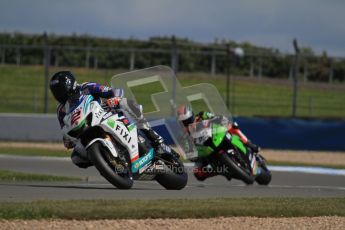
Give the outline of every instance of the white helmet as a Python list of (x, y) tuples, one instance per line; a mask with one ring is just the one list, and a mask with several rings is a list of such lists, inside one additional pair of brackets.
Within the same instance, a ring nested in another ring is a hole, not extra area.
[(194, 122), (194, 114), (190, 106), (186, 105), (180, 105), (177, 111), (178, 120), (182, 122), (185, 125), (183, 126), (188, 126), (190, 124)]

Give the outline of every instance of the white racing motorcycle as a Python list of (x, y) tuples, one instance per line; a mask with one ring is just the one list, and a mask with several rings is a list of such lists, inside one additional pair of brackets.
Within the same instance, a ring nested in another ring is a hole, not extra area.
[(167, 189), (179, 190), (185, 187), (187, 183), (187, 174), (181, 161), (178, 154), (173, 151), (169, 152), (157, 153), (145, 136), (137, 128), (135, 123), (131, 123), (124, 115), (121, 111), (109, 110), (103, 106), (90, 95), (86, 95), (81, 97), (78, 104), (64, 119), (65, 127), (62, 129), (64, 134), (74, 138), (79, 139), (86, 148), (88, 157), (103, 177), (116, 187), (120, 189), (130, 189), (133, 184), (133, 180), (155, 180), (160, 184)]

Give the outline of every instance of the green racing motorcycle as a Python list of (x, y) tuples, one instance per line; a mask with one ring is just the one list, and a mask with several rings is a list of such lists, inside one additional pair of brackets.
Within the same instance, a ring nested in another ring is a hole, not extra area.
[(243, 144), (239, 136), (228, 133), (228, 128), (230, 124), (229, 120), (224, 116), (216, 116), (216, 117), (191, 124), (188, 128), (192, 141), (196, 148), (197, 156), (187, 156), (191, 161), (195, 161), (197, 158), (207, 162), (210, 167), (212, 172), (218, 175), (222, 175), (229, 179), (233, 178), (241, 180), (247, 184), (252, 184), (256, 181), (259, 185), (267, 185), (270, 183), (272, 176), (270, 170), (267, 168), (264, 157), (259, 154), (254, 152)]

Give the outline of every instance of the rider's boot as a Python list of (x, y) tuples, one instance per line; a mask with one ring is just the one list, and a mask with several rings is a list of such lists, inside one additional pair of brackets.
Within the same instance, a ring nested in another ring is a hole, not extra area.
[(164, 139), (156, 132), (150, 127), (148, 123), (146, 124), (145, 124), (144, 128), (141, 129), (149, 140), (151, 142), (152, 146), (158, 153), (171, 152), (171, 148), (164, 143)]
[(164, 139), (156, 132), (150, 127), (147, 126), (144, 128), (140, 130), (143, 131), (145, 135), (149, 140), (153, 146), (153, 147), (157, 147), (158, 146), (164, 142)]
[(250, 141), (248, 139), (248, 142), (246, 144), (252, 151), (254, 154), (258, 153), (260, 151), (260, 147), (256, 145)]
[(210, 172), (203, 170), (203, 167), (197, 167), (193, 169), (194, 176), (195, 176), (197, 180), (202, 181), (207, 180), (205, 179), (218, 175), (214, 172)]
[(71, 159), (74, 164), (80, 168), (87, 168), (91, 166), (93, 166), (92, 162), (88, 159), (86, 150), (84, 146), (79, 142), (77, 142), (76, 146), (75, 146), (73, 151), (71, 155)]

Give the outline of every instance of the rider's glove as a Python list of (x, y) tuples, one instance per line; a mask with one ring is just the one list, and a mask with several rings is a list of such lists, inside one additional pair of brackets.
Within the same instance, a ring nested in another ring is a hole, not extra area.
[(121, 98), (117, 97), (113, 97), (115, 98), (111, 98), (106, 101), (107, 106), (109, 106), (111, 108), (119, 108), (120, 104), (119, 106)]
[(237, 122), (233, 122), (232, 125), (233, 128), (235, 129), (239, 129), (239, 126)]
[(213, 113), (201, 111), (201, 113), (200, 111), (197, 115), (197, 118), (200, 119), (205, 120), (214, 118), (215, 116)]

